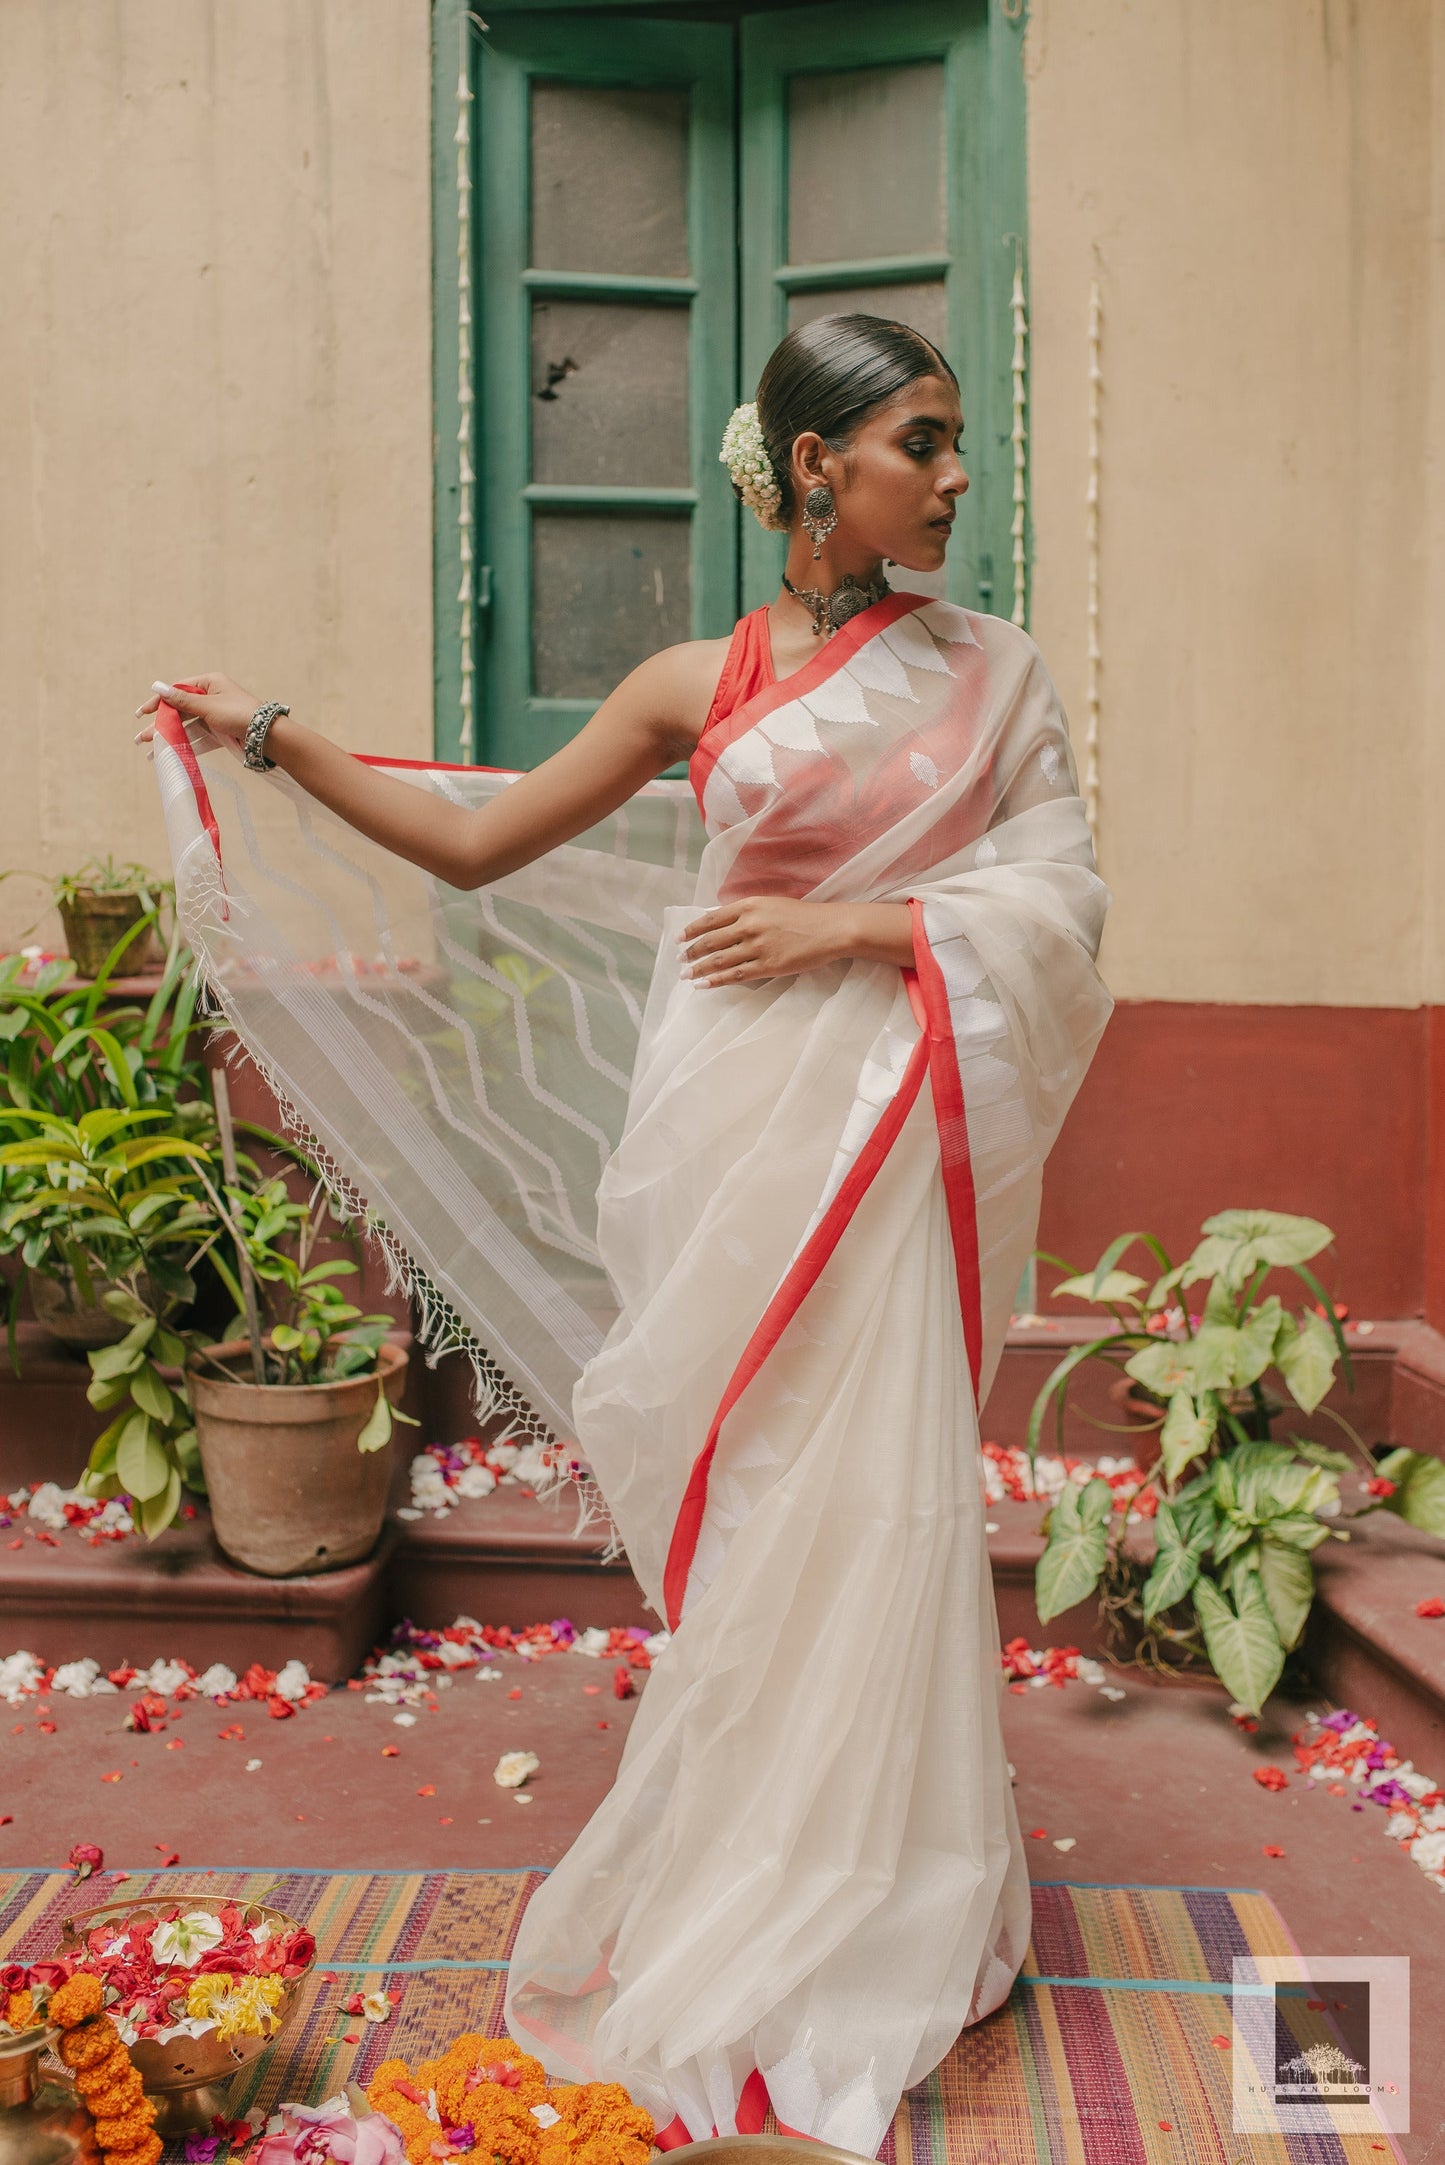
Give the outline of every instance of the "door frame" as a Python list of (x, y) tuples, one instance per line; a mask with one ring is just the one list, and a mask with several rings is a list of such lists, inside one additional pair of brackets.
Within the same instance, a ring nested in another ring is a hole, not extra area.
[[(477, 760), (483, 734), (481, 659), (490, 606), (484, 566), (476, 559), (486, 472), (475, 426), (469, 446), (462, 440), (464, 415), (481, 413), (474, 320), (489, 301), (480, 286), (481, 195), (477, 96), (481, 34), (467, 0), (432, 0), (432, 136), (434, 745), (437, 758)], [(970, 473), (979, 507), (971, 573), (960, 556), (950, 574), (961, 599), (1005, 615), (1011, 608), (1012, 408), (1010, 292), (1016, 259), (1021, 261), (1027, 291), (1027, 149), (1023, 46), (1028, 0), (976, 0), (982, 44), (971, 106), (976, 121), (964, 147), (978, 181), (972, 200), (979, 206), (966, 247), (981, 297), (971, 326), (949, 335), (979, 393), (967, 396)], [(487, 0), (486, 18), (550, 13), (593, 17), (653, 14), (636, 0)], [(673, 20), (717, 18), (710, 0), (661, 2)], [(739, 12), (802, 16), (812, 11), (789, 0), (751, 0)], [(744, 527), (753, 565), (774, 538)], [(1026, 501), (1026, 592), (1032, 592), (1033, 532)], [(887, 15), (912, 12), (918, 0), (887, 0)], [(459, 115), (470, 141), (457, 143)], [(467, 718), (472, 720), (470, 745), (462, 741)]]

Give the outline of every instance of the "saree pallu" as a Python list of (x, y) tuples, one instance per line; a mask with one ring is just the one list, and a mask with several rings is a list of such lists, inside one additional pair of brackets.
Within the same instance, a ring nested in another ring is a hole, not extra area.
[[(690, 766), (702, 833), (668, 784), (653, 785), (612, 821), (479, 897), (431, 889), (425, 913), (382, 891), (378, 851), (335, 827), (322, 846), (346, 865), (312, 926), (320, 954), (283, 942), (263, 887), (311, 890), (294, 857), (230, 845), (177, 725), (164, 763), (182, 914), (224, 1007), (348, 1188), (377, 1212), (442, 1314), (487, 1349), (491, 1386), (554, 1413), (571, 1367), (571, 1430), (647, 1598), (673, 1631), (633, 1722), (614, 1788), (525, 1911), (509, 1968), (507, 2024), (557, 2077), (621, 2081), (655, 2116), (663, 2145), (760, 2127), (769, 2101), (783, 2128), (876, 2155), (901, 2095), (1006, 1996), (1028, 1943), (1028, 1888), (999, 1726), (998, 1637), (985, 1537), (978, 1422), (1037, 1225), (1041, 1168), (1111, 1010), (1094, 964), (1109, 894), (1096, 874), (1066, 726), (1037, 649), (1012, 625), (918, 597), (892, 593), (857, 617), (805, 666), (708, 729)], [(754, 984), (706, 989), (681, 977), (675, 933), (704, 907), (753, 894), (910, 905), (914, 968), (849, 961)], [(504, 1000), (516, 1035), (467, 1054), (465, 988)], [(344, 935), (363, 896), (383, 952), (369, 973)], [(528, 994), (496, 945), (501, 935), (553, 975)], [(280, 799), (313, 841), (322, 815), (283, 783)], [(469, 1192), (498, 1223), (465, 1249)], [(423, 787), (505, 787), (427, 771)], [(402, 1082), (378, 1114), (376, 1069)], [(631, 1087), (602, 1089), (597, 1057)]]

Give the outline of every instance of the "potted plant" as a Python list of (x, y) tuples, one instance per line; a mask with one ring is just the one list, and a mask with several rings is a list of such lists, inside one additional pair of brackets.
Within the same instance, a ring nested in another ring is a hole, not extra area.
[(294, 1201), (277, 1179), (251, 1194), (230, 1187), (225, 1198), (239, 1266), (231, 1291), (248, 1326), (245, 1339), (195, 1348), (186, 1372), (217, 1542), (233, 1560), (270, 1577), (334, 1570), (369, 1553), (382, 1529), (392, 1468), (388, 1447), (395, 1420), (412, 1421), (398, 1406), (406, 1381), (407, 1352), (387, 1339), (394, 1322), (388, 1314), (364, 1314), (346, 1299), (335, 1281), (359, 1268), (344, 1256), (313, 1260), (329, 1206), (319, 1183), (307, 1203)]
[[(1312, 1550), (1327, 1538), (1348, 1539), (1348, 1532), (1327, 1523), (1340, 1512), (1339, 1476), (1353, 1463), (1349, 1454), (1293, 1433), (1276, 1440), (1272, 1426), (1286, 1403), (1267, 1394), (1264, 1379), (1272, 1370), (1304, 1413), (1320, 1411), (1340, 1428), (1375, 1486), (1375, 1499), (1354, 1517), (1382, 1507), (1435, 1534), (1445, 1537), (1445, 1461), (1402, 1449), (1377, 1462), (1349, 1422), (1323, 1403), (1341, 1360), (1351, 1388), (1353, 1373), (1338, 1314), (1308, 1262), (1332, 1241), (1330, 1229), (1314, 1220), (1261, 1210), (1228, 1210), (1204, 1220), (1200, 1245), (1177, 1267), (1153, 1235), (1128, 1232), (1110, 1244), (1091, 1273), (1071, 1273), (1055, 1291), (1108, 1309), (1113, 1327), (1065, 1355), (1046, 1381), (1032, 1408), (1026, 1446), (1033, 1457), (1052, 1400), (1061, 1430), (1068, 1380), (1085, 1361), (1107, 1361), (1159, 1399), (1153, 1557), (1129, 1543), (1107, 1482), (1097, 1477), (1067, 1484), (1045, 1519), (1046, 1546), (1035, 1575), (1038, 1613), (1045, 1622), (1098, 1590), (1107, 1630), (1134, 1635), (1137, 1660), (1209, 1663), (1242, 1706), (1257, 1712), (1303, 1634), (1313, 1595)], [(1293, 1272), (1314, 1302), (1292, 1313), (1275, 1292), (1260, 1298), (1264, 1280), (1277, 1267)], [(1161, 1268), (1152, 1284), (1118, 1266), (1137, 1241)], [(1200, 1283), (1207, 1287), (1201, 1310), (1193, 1314), (1179, 1296)]]
[(81, 1485), (98, 1498), (126, 1491), (139, 1500), (143, 1529), (157, 1532), (175, 1516), (182, 1484), (205, 1487), (218, 1544), (232, 1560), (270, 1577), (334, 1570), (369, 1553), (382, 1530), (390, 1478), (389, 1443), (406, 1374), (406, 1349), (388, 1341), (392, 1317), (365, 1314), (346, 1300), (335, 1281), (359, 1267), (346, 1257), (315, 1258), (329, 1206), (319, 1186), (306, 1203), (293, 1200), (280, 1178), (244, 1185), (234, 1176), (218, 1186), (205, 1166), (196, 1169), (211, 1209), (205, 1249), (234, 1303), (232, 1322), (221, 1334), (169, 1328), (137, 1287), (109, 1292), (104, 1304), (129, 1327), (119, 1344), (91, 1354), (91, 1402), (116, 1416), (94, 1447)]
[[(23, 955), (0, 958), (0, 1042), (9, 1045), (0, 1097), (0, 1255), (15, 1256), (20, 1270), (9, 1301), (10, 1350), (14, 1363), (18, 1286), (27, 1280), (36, 1317), (64, 1341), (82, 1348), (113, 1342), (126, 1328), (102, 1304), (104, 1290), (126, 1281), (146, 1250), (158, 1267), (153, 1291), (177, 1299), (188, 1297), (189, 1283), (170, 1252), (183, 1235), (171, 1219), (156, 1221), (155, 1172), (137, 1184), (142, 1167), (168, 1161), (168, 1178), (178, 1178), (177, 1160), (215, 1136), (203, 1065), (190, 1049), (198, 983), (191, 958), (173, 941), (158, 988), (146, 1005), (113, 1001), (110, 985), (140, 927), (134, 927), (111, 951), (92, 985), (77, 987), (64, 961), (51, 962), (30, 978)], [(102, 1122), (90, 1116), (114, 1112), (144, 1114), (138, 1121)]]
[(109, 854), (55, 880), (51, 893), (62, 923), (70, 956), (80, 977), (97, 978), (119, 939), (149, 919), (153, 930), (138, 939), (130, 958), (131, 969), (139, 974), (159, 965), (162, 952), (154, 932), (160, 898), (171, 894), (171, 884), (159, 881), (144, 866), (135, 863), (117, 864)]

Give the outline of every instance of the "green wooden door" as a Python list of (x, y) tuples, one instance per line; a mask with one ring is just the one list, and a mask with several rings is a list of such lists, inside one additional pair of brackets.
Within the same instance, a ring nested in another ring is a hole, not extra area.
[[(999, 608), (1009, 561), (1012, 476), (1007, 362), (1000, 342), (1007, 332), (1012, 251), (1002, 246), (1013, 190), (998, 157), (1008, 132), (990, 106), (991, 50), (1000, 32), (983, 0), (888, 0), (888, 4), (825, 4), (747, 16), (742, 23), (741, 164), (742, 357), (744, 381), (754, 384), (773, 346), (789, 327), (825, 313), (861, 310), (913, 323), (947, 355), (961, 381), (970, 486), (937, 592), (985, 611)], [(753, 606), (777, 590), (784, 544), (749, 521), (744, 540), (744, 606)]]
[(717, 446), (734, 399), (737, 359), (733, 28), (725, 23), (535, 16), (496, 19), (486, 39), (478, 85), (480, 230), (479, 340), (481, 636), (480, 760), (527, 769), (564, 744), (628, 670), (661, 646), (726, 629), (736, 614), (738, 519)]

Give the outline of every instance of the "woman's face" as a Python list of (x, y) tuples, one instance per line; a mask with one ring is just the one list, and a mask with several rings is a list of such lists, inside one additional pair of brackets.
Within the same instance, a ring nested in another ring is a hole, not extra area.
[(928, 375), (916, 379), (866, 419), (843, 454), (830, 452), (813, 436), (817, 461), (834, 493), (839, 523), (831, 543), (836, 554), (866, 553), (914, 570), (935, 570), (943, 563), (957, 502), (970, 485), (959, 456), (963, 421), (957, 389), (948, 377)]

